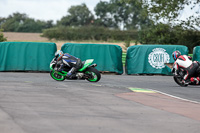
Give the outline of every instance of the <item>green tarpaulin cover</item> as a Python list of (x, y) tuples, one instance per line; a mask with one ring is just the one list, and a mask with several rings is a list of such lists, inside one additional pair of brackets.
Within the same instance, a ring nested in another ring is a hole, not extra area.
[(199, 61), (200, 63), (200, 46), (196, 46), (195, 48), (194, 46), (193, 53), (193, 60), (195, 61)]
[(49, 71), (49, 65), (54, 56), (55, 51), (56, 53), (57, 48), (55, 43), (31, 42), (0, 42), (0, 71)]
[(164, 64), (165, 63), (173, 63), (174, 61), (172, 57), (172, 53), (176, 50), (178, 50), (183, 54), (188, 54), (188, 49), (186, 46), (178, 45), (135, 45), (137, 46), (132, 46), (128, 48), (127, 53), (125, 69), (127, 74), (160, 74), (171, 75), (171, 69)]
[(65, 43), (61, 48), (61, 49), (64, 53), (68, 53), (79, 58), (83, 61), (89, 59), (94, 59), (94, 63), (98, 64), (96, 68), (100, 71), (104, 71), (115, 72), (119, 74), (121, 74), (123, 73), (122, 56), (122, 49), (121, 47), (117, 45), (105, 44), (88, 44), (70, 43)]

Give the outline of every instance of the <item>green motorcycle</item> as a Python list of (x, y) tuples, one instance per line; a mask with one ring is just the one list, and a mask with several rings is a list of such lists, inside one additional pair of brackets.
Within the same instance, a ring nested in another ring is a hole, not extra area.
[[(87, 60), (82, 62), (82, 66), (76, 73), (76, 77), (72, 79), (69, 80), (75, 80), (80, 79), (85, 80), (85, 79), (89, 81), (90, 82), (97, 82), (101, 79), (101, 75), (99, 71), (94, 67), (98, 66), (96, 64), (92, 64), (94, 60), (95, 59), (89, 59)], [(50, 75), (54, 80), (59, 81), (63, 81), (69, 78), (66, 78), (66, 76), (68, 72), (71, 69), (69, 68), (64, 68), (64, 70), (60, 72), (59, 72), (55, 70), (54, 69), (57, 63), (57, 61), (53, 59), (50, 64)]]

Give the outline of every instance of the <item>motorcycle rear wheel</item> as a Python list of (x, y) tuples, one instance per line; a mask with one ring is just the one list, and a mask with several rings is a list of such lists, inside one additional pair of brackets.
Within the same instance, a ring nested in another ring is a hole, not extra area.
[(99, 71), (95, 68), (91, 67), (87, 68), (87, 70), (85, 72), (85, 73), (90, 75), (91, 77), (90, 78), (86, 78), (86, 80), (88, 80), (90, 82), (97, 82), (101, 79), (101, 75)]

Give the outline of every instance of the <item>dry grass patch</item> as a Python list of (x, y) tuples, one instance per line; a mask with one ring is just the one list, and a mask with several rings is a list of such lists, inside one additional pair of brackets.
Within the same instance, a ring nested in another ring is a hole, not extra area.
[[(123, 51), (125, 51), (125, 47), (123, 42), (119, 43), (112, 43), (104, 42), (88, 41), (63, 41), (51, 40), (47, 39), (49, 38), (41, 37), (42, 33), (27, 33), (11, 32), (3, 32), (4, 36), (6, 37), (8, 42), (51, 42), (56, 43), (57, 47), (57, 49), (61, 49), (61, 46), (66, 43), (68, 42), (73, 43), (82, 43), (93, 44), (91, 43), (96, 44), (107, 44), (120, 45), (118, 46), (122, 47)], [(134, 43), (131, 43), (130, 46), (135, 45)]]

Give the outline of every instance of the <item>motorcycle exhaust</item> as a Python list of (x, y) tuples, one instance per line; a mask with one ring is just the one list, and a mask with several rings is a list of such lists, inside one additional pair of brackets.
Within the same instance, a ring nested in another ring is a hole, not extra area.
[(92, 64), (91, 67), (96, 67), (98, 65), (96, 64)]

